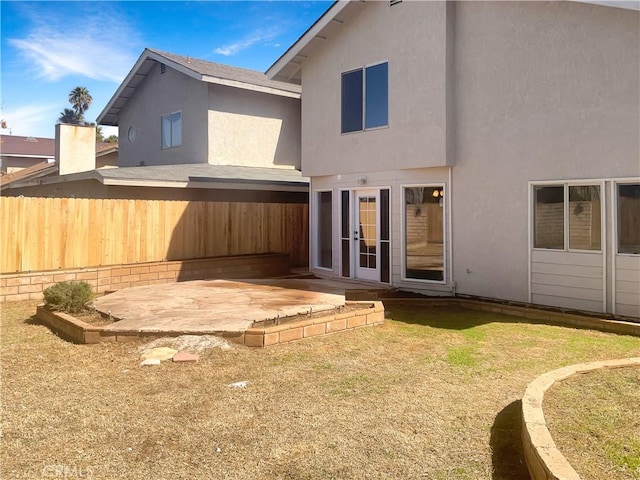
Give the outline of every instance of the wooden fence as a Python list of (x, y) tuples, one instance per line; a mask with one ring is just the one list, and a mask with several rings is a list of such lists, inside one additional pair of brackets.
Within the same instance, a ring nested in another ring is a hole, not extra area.
[(308, 262), (308, 204), (216, 202), (62, 198), (1, 197), (0, 202), (0, 273), (123, 264), (153, 261), (190, 259), (208, 257), (276, 252), (290, 254), (292, 266), (306, 266)]

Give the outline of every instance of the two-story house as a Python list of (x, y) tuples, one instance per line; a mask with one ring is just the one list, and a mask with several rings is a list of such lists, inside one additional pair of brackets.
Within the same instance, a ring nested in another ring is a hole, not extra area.
[(118, 127), (119, 148), (117, 169), (101, 170), (90, 169), (82, 173), (22, 182), (7, 191), (9, 195), (68, 196), (91, 198), (121, 198), (179, 200), (307, 202), (308, 179), (302, 177), (300, 170), (300, 86), (268, 79), (264, 73), (220, 64), (146, 48), (98, 117), (97, 124)]
[(337, 2), (267, 70), (267, 77), (302, 86), (302, 174), (311, 177), (310, 268), (318, 276), (362, 280), (438, 295), (462, 294), (622, 315), (640, 316), (640, 46), (640, 12), (632, 1), (623, 9), (583, 2), (418, 2), (396, 0)]

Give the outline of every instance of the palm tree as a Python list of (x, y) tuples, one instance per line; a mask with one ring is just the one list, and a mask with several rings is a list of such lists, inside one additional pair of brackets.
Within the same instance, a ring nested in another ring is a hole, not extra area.
[(59, 117), (58, 122), (68, 124), (76, 124), (80, 123), (80, 119), (78, 117), (77, 113), (73, 109), (65, 108), (63, 112), (61, 112)]
[(92, 102), (92, 98), (87, 88), (85, 87), (78, 86), (71, 91), (69, 95), (69, 101), (77, 115), (78, 122), (84, 122), (84, 113), (90, 106)]

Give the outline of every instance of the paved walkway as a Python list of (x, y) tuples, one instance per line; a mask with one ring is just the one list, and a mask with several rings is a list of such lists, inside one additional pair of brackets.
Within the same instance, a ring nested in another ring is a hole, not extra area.
[(251, 326), (252, 322), (305, 313), (311, 308), (314, 312), (331, 309), (345, 304), (345, 290), (365, 287), (358, 283), (318, 279), (269, 279), (236, 281), (218, 280), (194, 281), (129, 288), (95, 299), (95, 307), (103, 313), (111, 312), (112, 316), (123, 319), (106, 327), (106, 331), (157, 332), (175, 331), (199, 333), (242, 332)]

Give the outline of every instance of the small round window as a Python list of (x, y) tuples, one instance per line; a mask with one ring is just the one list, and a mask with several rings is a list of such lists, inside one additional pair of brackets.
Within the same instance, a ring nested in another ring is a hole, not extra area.
[(129, 142), (132, 143), (135, 141), (136, 137), (136, 131), (135, 126), (131, 125), (128, 129), (127, 136)]

